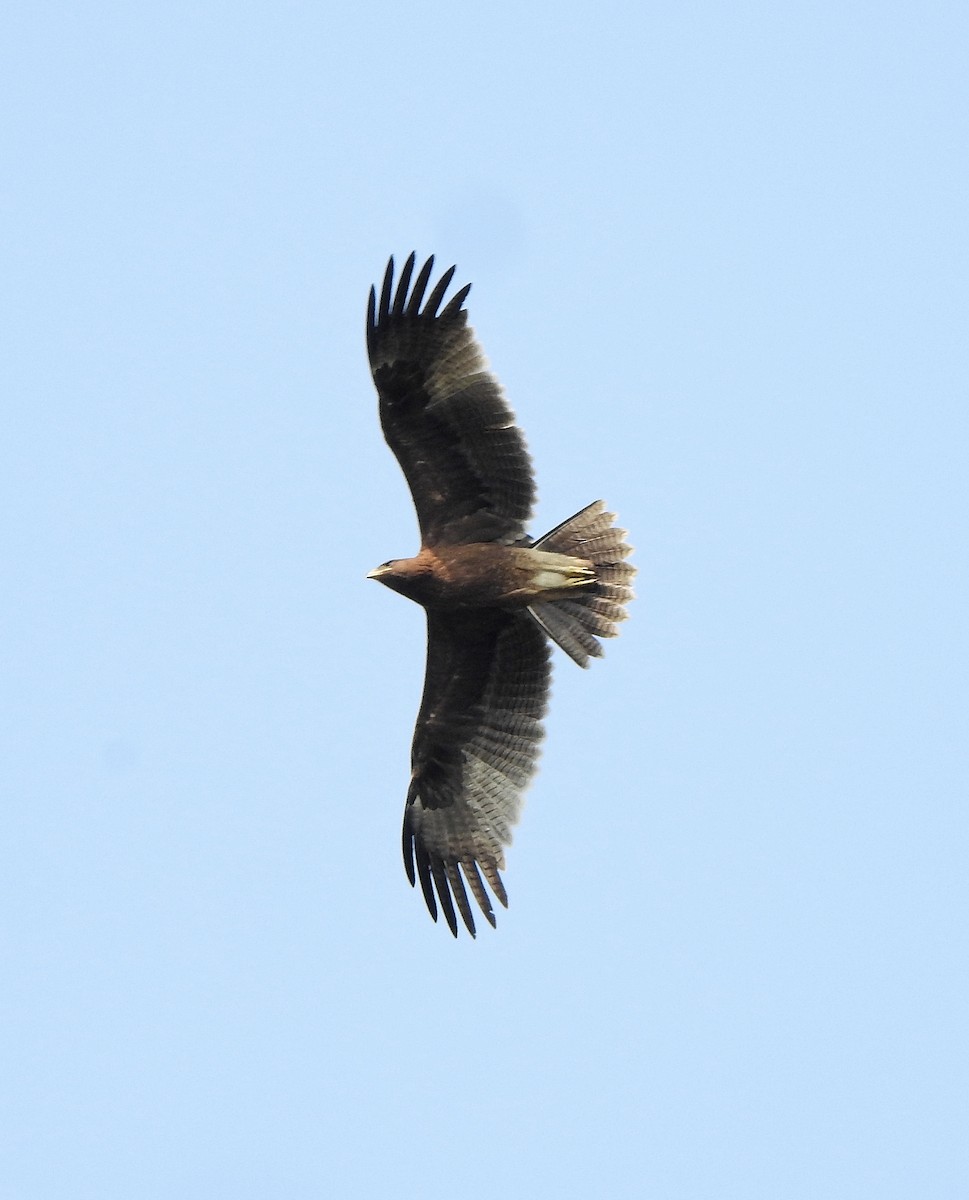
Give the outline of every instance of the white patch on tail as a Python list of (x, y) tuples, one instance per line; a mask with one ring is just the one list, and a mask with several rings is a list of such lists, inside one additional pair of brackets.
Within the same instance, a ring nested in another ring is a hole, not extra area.
[(536, 587), (542, 590), (551, 590), (566, 587), (570, 584), (570, 576), (565, 571), (554, 571), (542, 570), (532, 577), (532, 581)]

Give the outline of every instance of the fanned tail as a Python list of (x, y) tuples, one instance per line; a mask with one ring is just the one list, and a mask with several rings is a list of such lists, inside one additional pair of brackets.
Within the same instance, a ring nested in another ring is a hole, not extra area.
[(599, 657), (604, 652), (598, 638), (617, 636), (617, 623), (627, 617), (626, 606), (633, 597), (631, 582), (637, 570), (626, 559), (633, 549), (624, 541), (626, 531), (614, 525), (615, 516), (606, 510), (605, 502), (600, 500), (588, 506), (535, 542), (533, 548), (558, 553), (592, 562), (596, 572), (595, 582), (566, 599), (537, 601), (527, 609), (547, 635), (581, 666), (588, 667), (589, 657)]

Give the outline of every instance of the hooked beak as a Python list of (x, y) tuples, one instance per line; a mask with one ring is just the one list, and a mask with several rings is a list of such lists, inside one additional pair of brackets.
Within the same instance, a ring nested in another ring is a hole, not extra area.
[(379, 580), (388, 573), (388, 568), (385, 566), (380, 566), (369, 572), (366, 576), (367, 579), (372, 579)]

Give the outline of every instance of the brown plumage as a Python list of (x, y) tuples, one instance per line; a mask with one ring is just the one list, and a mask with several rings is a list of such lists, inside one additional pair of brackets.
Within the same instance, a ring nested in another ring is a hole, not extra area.
[(412, 886), (419, 879), (428, 909), (436, 921), (439, 903), (452, 933), (457, 936), (455, 905), (473, 937), (475, 925), (467, 888), (492, 926), (496, 920), (485, 882), (505, 907), (508, 899), (499, 872), (529, 783), (535, 773), (550, 685), (550, 638), (581, 666), (602, 653), (599, 638), (614, 636), (630, 597), (634, 568), (625, 560), (631, 549), (600, 500), (534, 542), (525, 533), (535, 494), (531, 462), (522, 435), (466, 319), (467, 284), (442, 308), (455, 268), (447, 270), (425, 300), (434, 260), (429, 257), (411, 286), (416, 258), (411, 254), (393, 290), (394, 261), (388, 263), (379, 300), (371, 288), (367, 321), (367, 344), (385, 438), (399, 460), (412, 493), (423, 542), (417, 557), (388, 561), (369, 575), (426, 608), (428, 643), (425, 685), (412, 748), (412, 774), (405, 805), (403, 836), (404, 863)]

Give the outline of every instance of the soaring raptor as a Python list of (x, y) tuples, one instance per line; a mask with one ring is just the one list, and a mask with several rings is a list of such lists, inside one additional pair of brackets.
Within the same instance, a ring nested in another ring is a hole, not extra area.
[(463, 305), (471, 286), (466, 284), (442, 307), (456, 267), (448, 268), (425, 299), (435, 259), (430, 257), (414, 279), (415, 255), (409, 255), (394, 291), (394, 259), (387, 264), (380, 296), (371, 288), (367, 319), (367, 345), (383, 432), (408, 481), (420, 526), (421, 548), (416, 557), (388, 561), (368, 575), (425, 607), (428, 639), (425, 684), (412, 747), (412, 771), (403, 818), (403, 859), (412, 886), (418, 878), (433, 920), (439, 904), (452, 933), (457, 936), (455, 905), (472, 937), (476, 927), (465, 884), (492, 927), (496, 917), (481, 875), (504, 907), (508, 898), (499, 872), (537, 762), (550, 686), (550, 639), (583, 668), (603, 651), (598, 638), (615, 636), (630, 598), (634, 567), (625, 561), (631, 550), (602, 500), (592, 504), (535, 541), (525, 533), (535, 496), (532, 466), (522, 434), (470, 328)]

